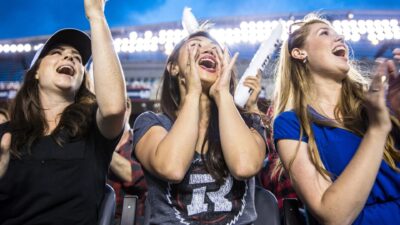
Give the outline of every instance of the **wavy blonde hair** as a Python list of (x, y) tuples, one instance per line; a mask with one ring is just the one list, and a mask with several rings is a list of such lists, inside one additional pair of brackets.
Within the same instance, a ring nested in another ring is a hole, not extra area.
[[(309, 33), (311, 25), (318, 23), (331, 24), (326, 20), (322, 19), (319, 15), (313, 14), (309, 14), (300, 22), (295, 24), (299, 28), (289, 34), (289, 38), (284, 42), (280, 52), (280, 57), (277, 68), (276, 75), (274, 99), (274, 115), (278, 115), (284, 111), (293, 110), (299, 118), (300, 126), (300, 140), (305, 134), (308, 138), (308, 149), (309, 157), (319, 173), (323, 175), (327, 180), (332, 176), (323, 166), (317, 146), (311, 123), (316, 123), (328, 126), (346, 129), (360, 136), (364, 136), (369, 124), (365, 106), (364, 105), (364, 95), (367, 88), (367, 81), (352, 65), (346, 77), (342, 82), (341, 96), (334, 112), (336, 121), (340, 121), (340, 124), (336, 122), (314, 117), (310, 112), (311, 101), (310, 95), (313, 85), (313, 80), (309, 72), (308, 66), (300, 60), (296, 59), (291, 56), (291, 51), (295, 48), (302, 48)], [(391, 117), (393, 128), (386, 141), (384, 153), (384, 159), (393, 170), (400, 172), (400, 168), (396, 166), (396, 162), (400, 162), (400, 154), (399, 150), (395, 148), (395, 141), (394, 137), (400, 137), (399, 121), (395, 117)], [(275, 166), (272, 176), (282, 173), (282, 162), (279, 161)], [(300, 141), (296, 151), (289, 164), (288, 172), (290, 176), (290, 170), (299, 149)]]

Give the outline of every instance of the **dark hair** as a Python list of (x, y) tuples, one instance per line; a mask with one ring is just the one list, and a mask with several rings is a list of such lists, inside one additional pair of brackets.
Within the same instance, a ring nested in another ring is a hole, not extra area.
[(3, 108), (0, 108), (0, 114), (4, 116), (7, 121), (10, 119), (9, 113), (8, 110), (8, 106), (7, 106)]
[[(201, 156), (205, 164), (206, 169), (218, 183), (222, 183), (229, 173), (229, 172), (224, 159), (221, 146), (218, 123), (218, 110), (215, 101), (211, 98), (210, 117), (206, 137), (202, 146), (201, 152)], [(173, 76), (168, 72), (172, 70), (173, 65), (177, 63), (179, 56), (179, 51), (186, 41), (193, 37), (200, 36), (205, 37), (218, 43), (215, 39), (210, 36), (207, 32), (200, 31), (192, 34), (177, 44), (167, 60), (166, 67), (164, 70), (161, 89), (161, 100), (160, 98), (161, 111), (174, 121), (176, 120), (176, 115), (181, 99), (179, 88), (178, 79), (179, 75)], [(236, 74), (232, 71), (230, 83), (230, 94), (234, 93)], [(207, 142), (208, 140), (208, 150), (204, 155), (204, 148)]]
[[(25, 74), (23, 83), (15, 98), (12, 102), (10, 109), (11, 118), (10, 123), (10, 129), (12, 136), (10, 153), (15, 157), (21, 157), (23, 153), (31, 153), (31, 147), (39, 138), (44, 136), (46, 132), (49, 128), (47, 124), (39, 96), (38, 80), (35, 78), (36, 72), (43, 58), (39, 58), (35, 63)], [(79, 138), (86, 135), (89, 127), (93, 120), (92, 116), (96, 102), (94, 94), (89, 89), (89, 83), (87, 73), (85, 70), (83, 81), (75, 97), (75, 102), (65, 108), (61, 116), (59, 123), (51, 135), (57, 144), (61, 146), (67, 140), (64, 138)]]

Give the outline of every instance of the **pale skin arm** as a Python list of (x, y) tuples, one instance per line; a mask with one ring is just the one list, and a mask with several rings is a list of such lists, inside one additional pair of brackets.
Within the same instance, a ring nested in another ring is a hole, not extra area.
[(238, 55), (237, 52), (233, 57), (230, 63), (226, 49), (223, 56), (225, 68), (221, 76), (217, 80), (210, 90), (210, 94), (214, 99), (218, 107), (219, 127), (222, 149), (225, 161), (230, 172), (238, 180), (248, 179), (258, 173), (262, 166), (263, 161), (265, 157), (266, 147), (262, 137), (257, 131), (248, 128), (234, 104), (233, 97), (229, 92), (229, 82), (232, 68)]
[(84, 0), (85, 9), (86, 15), (89, 21), (91, 30), (93, 66), (94, 82), (94, 87), (99, 108), (96, 115), (96, 121), (101, 133), (107, 138), (111, 139), (117, 136), (122, 130), (124, 124), (125, 102), (126, 96), (124, 76), (119, 59), (114, 49), (112, 37), (104, 14), (105, 0)]
[(199, 103), (200, 96), (202, 89), (199, 76), (197, 72), (198, 66), (194, 59), (194, 55), (198, 48), (192, 50), (188, 49), (190, 58), (190, 71), (194, 71), (185, 76), (186, 80), (186, 94), (178, 115), (169, 133), (163, 128), (159, 126), (153, 126), (145, 133), (136, 146), (136, 155), (141, 163), (147, 171), (169, 182), (180, 182), (184, 177), (189, 167), (194, 155), (199, 130), (198, 128), (200, 108)]
[(112, 160), (110, 164), (110, 168), (113, 173), (124, 182), (132, 182), (132, 169), (130, 161), (126, 159), (118, 153), (117, 152), (113, 152)]
[(5, 133), (1, 139), (0, 150), (0, 179), (3, 177), (7, 170), (10, 158), (10, 150), (11, 138), (11, 134), (9, 133)]
[[(293, 163), (290, 170), (292, 184), (296, 191), (311, 211), (312, 214), (323, 224), (351, 224), (356, 218), (364, 207), (375, 180), (382, 161), (384, 147), (387, 136), (391, 128), (388, 111), (385, 105), (383, 85), (381, 81), (381, 75), (376, 75), (370, 88), (378, 88), (380, 91), (375, 92), (369, 91), (366, 97), (366, 102), (370, 124), (355, 155), (339, 177), (333, 182), (324, 178), (315, 168), (309, 158), (306, 143), (301, 142), (299, 150)], [(278, 151), (285, 168), (288, 169), (290, 161), (294, 156), (297, 147), (298, 141), (282, 139), (278, 143)], [(383, 65), (379, 66), (378, 71), (383, 71)]]

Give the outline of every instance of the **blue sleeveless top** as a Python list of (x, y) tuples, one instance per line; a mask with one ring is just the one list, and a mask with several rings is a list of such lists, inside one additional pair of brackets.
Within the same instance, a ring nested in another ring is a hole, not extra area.
[[(371, 224), (387, 225), (400, 224), (400, 174), (390, 168), (388, 164), (383, 159), (375, 182), (369, 195), (365, 206), (356, 219), (353, 224), (362, 225)], [(362, 140), (361, 137), (347, 130), (339, 128), (325, 126), (312, 123), (312, 128), (323, 165), (333, 176), (332, 181), (341, 174), (356, 152)], [(274, 121), (274, 140), (276, 145), (278, 140), (284, 139), (299, 140), (300, 136), (300, 125), (297, 115), (292, 111), (288, 111), (280, 114)], [(302, 141), (308, 143), (308, 138), (303, 136)], [(400, 167), (399, 161), (396, 166)]]

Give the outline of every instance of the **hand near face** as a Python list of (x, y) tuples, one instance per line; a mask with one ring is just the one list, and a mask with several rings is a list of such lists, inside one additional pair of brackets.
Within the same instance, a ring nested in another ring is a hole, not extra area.
[(225, 49), (222, 54), (223, 54), (221, 58), (223, 63), (222, 71), (215, 82), (211, 87), (209, 93), (212, 98), (217, 101), (221, 93), (226, 93), (230, 94), (230, 83), (232, 70), (238, 56), (238, 55), (237, 51), (232, 58), (233, 59), (229, 59), (229, 54), (227, 49)]
[(370, 87), (365, 97), (365, 104), (369, 120), (369, 126), (372, 127), (377, 128), (388, 133), (391, 129), (391, 123), (388, 109), (387, 109), (385, 97), (385, 84), (387, 81), (389, 66), (388, 61), (384, 59), (381, 60), (377, 61), (377, 65), (376, 69), (375, 74), (371, 82)]
[(11, 138), (11, 134), (9, 133), (5, 133), (1, 139), (0, 152), (0, 179), (3, 177), (7, 170), (10, 158), (10, 150)]
[(84, 6), (86, 15), (89, 20), (99, 18), (103, 18), (104, 16), (104, 11), (106, 0), (84, 0)]
[(189, 94), (200, 95), (202, 91), (202, 87), (200, 78), (198, 70), (198, 66), (196, 62), (195, 58), (198, 53), (198, 47), (196, 46), (187, 46), (188, 58), (188, 60), (185, 68), (184, 69), (183, 73), (180, 74), (178, 79), (181, 84), (184, 84), (179, 86), (184, 87), (182, 96), (185, 96)]
[(395, 60), (398, 62), (396, 63), (400, 63), (400, 48), (397, 48), (393, 50), (393, 52), (394, 58), (393, 56), (394, 60)]
[[(391, 60), (389, 60), (388, 62), (387, 60), (388, 68), (389, 82), (389, 86), (387, 98), (389, 103), (389, 105), (392, 111), (399, 120), (400, 118), (400, 76), (398, 70), (398, 68), (396, 68), (395, 62)], [(396, 48), (393, 52), (394, 56), (394, 60), (395, 60), (400, 63), (400, 48)]]

